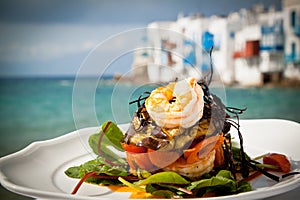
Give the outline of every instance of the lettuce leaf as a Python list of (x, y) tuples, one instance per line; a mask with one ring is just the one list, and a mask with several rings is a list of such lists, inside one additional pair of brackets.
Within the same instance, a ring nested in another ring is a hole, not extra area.
[(229, 171), (221, 170), (217, 175), (209, 179), (202, 179), (198, 181), (192, 182), (190, 186), (186, 189), (193, 190), (198, 190), (202, 188), (209, 187), (223, 186), (226, 187), (231, 190), (235, 188), (236, 188), (236, 182), (231, 176)]
[(220, 170), (217, 175), (212, 177), (208, 179), (202, 179), (198, 181), (193, 182), (186, 188), (189, 190), (193, 191), (193, 193), (197, 193), (198, 195), (202, 195), (208, 192), (213, 192), (217, 194), (218, 195), (223, 195), (239, 193), (240, 192), (251, 191), (251, 187), (249, 183), (239, 183), (235, 180), (234, 179), (231, 174), (230, 171), (224, 170)]
[[(121, 142), (123, 138), (123, 134), (121, 130), (119, 129), (117, 125), (110, 121), (106, 121), (108, 122), (103, 123), (101, 130), (97, 133), (93, 134), (89, 137), (89, 144), (94, 153), (102, 157), (108, 158), (110, 160), (114, 160), (118, 161), (123, 164), (126, 163), (122, 158), (113, 151), (112, 151), (110, 147), (112, 147), (118, 151), (122, 151), (123, 152), (124, 150), (121, 145)], [(99, 147), (99, 142), (101, 142), (100, 145), (100, 150)]]
[(122, 166), (111, 166), (106, 163), (105, 160), (104, 160), (99, 157), (99, 158), (85, 162), (85, 163), (79, 166), (75, 166), (68, 168), (65, 172), (69, 177), (76, 178), (81, 178), (87, 173), (95, 171), (98, 173), (96, 174), (105, 174), (111, 176), (126, 176), (128, 175), (126, 167)]
[[(72, 178), (76, 178), (80, 179), (86, 174), (90, 172), (96, 171), (98, 175), (99, 174), (104, 174), (110, 176), (127, 176), (128, 174), (126, 167), (127, 166), (111, 166), (107, 164), (105, 160), (100, 157), (99, 158), (92, 160), (89, 161), (79, 166), (75, 166), (68, 168), (65, 172), (66, 175)], [(99, 183), (106, 184), (112, 184), (116, 185), (117, 184), (121, 184), (116, 180), (108, 180), (96, 178), (89, 178), (85, 181), (87, 182), (99, 184)]]
[(105, 133), (104, 133), (106, 137), (116, 149), (120, 151), (124, 151), (123, 146), (122, 148), (121, 142), (124, 136), (123, 132), (122, 132), (116, 124), (110, 121), (106, 121), (106, 122), (102, 124), (102, 130), (103, 132), (106, 127)]
[[(75, 166), (68, 168), (65, 172), (66, 175), (72, 178), (77, 178), (81, 179), (84, 175), (90, 172), (97, 172), (97, 174), (112, 176), (128, 176), (128, 164), (125, 159), (116, 154), (110, 147), (112, 147), (117, 151), (124, 151), (120, 143), (123, 137), (123, 133), (118, 127), (117, 125), (110, 121), (108, 121), (103, 124), (101, 129), (98, 133), (92, 134), (89, 138), (89, 144), (92, 149), (94, 153), (98, 155), (96, 159), (88, 161), (83, 164), (79, 166)], [(96, 178), (88, 178), (85, 182), (98, 183), (114, 182), (114, 180), (108, 180)], [(120, 182), (115, 181), (117, 185)], [(101, 141), (100, 146), (98, 145)]]
[(190, 183), (189, 181), (188, 181), (178, 174), (174, 172), (160, 172), (155, 174), (154, 174), (145, 179), (142, 180), (136, 183), (138, 185), (144, 185), (156, 183), (177, 184), (175, 185), (180, 184), (186, 185)]

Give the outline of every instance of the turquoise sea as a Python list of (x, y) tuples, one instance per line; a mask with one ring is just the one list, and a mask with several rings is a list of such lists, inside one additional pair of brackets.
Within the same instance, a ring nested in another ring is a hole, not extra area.
[[(142, 87), (126, 83), (115, 84), (109, 80), (84, 79), (80, 80), (76, 80), (76, 86), (74, 90), (74, 78), (16, 78), (14, 79), (0, 79), (0, 157), (4, 156), (19, 150), (25, 147), (34, 141), (50, 139), (67, 133), (82, 127), (97, 126), (106, 120), (110, 120), (120, 123), (128, 122), (133, 112), (136, 108), (136, 105), (129, 105), (128, 102), (135, 99), (145, 91), (150, 91), (154, 86), (149, 86)], [(243, 119), (276, 118), (292, 120), (300, 123), (300, 88), (274, 87), (247, 88), (229, 87), (225, 88), (212, 88), (212, 91), (221, 92), (221, 96), (227, 106), (242, 107), (247, 107), (247, 111), (240, 117)], [(1, 199), (23, 199), (22, 197), (12, 194), (1, 188), (0, 193)]]

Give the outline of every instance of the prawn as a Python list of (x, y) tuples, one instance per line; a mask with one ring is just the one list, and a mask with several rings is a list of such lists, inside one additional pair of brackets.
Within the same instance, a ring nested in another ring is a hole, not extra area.
[(166, 128), (177, 128), (179, 127), (188, 128), (192, 126), (202, 118), (203, 112), (204, 103), (203, 96), (204, 94), (202, 89), (195, 78), (189, 78), (177, 82), (173, 82), (165, 86), (159, 87), (151, 92), (150, 96), (146, 99), (145, 104), (146, 109), (150, 116), (156, 123), (158, 126)]
[(211, 151), (204, 157), (196, 162), (189, 164), (191, 163), (186, 163), (186, 161), (184, 158), (180, 158), (174, 163), (164, 168), (164, 171), (173, 171), (181, 175), (189, 178), (193, 180), (196, 180), (203, 175), (210, 172), (214, 167), (215, 156), (216, 152), (214, 149), (213, 151)]

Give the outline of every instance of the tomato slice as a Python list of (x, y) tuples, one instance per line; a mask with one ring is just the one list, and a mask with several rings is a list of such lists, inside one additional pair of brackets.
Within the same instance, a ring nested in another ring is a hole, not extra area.
[[(204, 157), (208, 155), (207, 154), (216, 149), (223, 144), (224, 138), (223, 136), (219, 135), (215, 136), (213, 136), (206, 138), (197, 144), (194, 148), (190, 149), (184, 151), (184, 157), (187, 161), (188, 164), (194, 163), (199, 161), (199, 159)], [(221, 160), (219, 164), (221, 164), (222, 161)], [(221, 151), (217, 153), (220, 154), (218, 153), (222, 153)], [(220, 149), (219, 149), (217, 150), (222, 150)]]
[(272, 153), (267, 155), (263, 158), (263, 163), (273, 165), (279, 167), (282, 172), (286, 173), (290, 171), (291, 169), (291, 165), (289, 161), (285, 155), (276, 153)]
[(147, 148), (134, 145), (135, 144), (131, 144), (121, 143), (122, 146), (125, 151), (133, 153), (145, 153), (147, 152)]
[(129, 165), (132, 170), (136, 170), (136, 167), (150, 171), (154, 170), (156, 168), (151, 162), (149, 159), (148, 154), (148, 149), (144, 147), (140, 147), (133, 144), (131, 144), (121, 143), (121, 144), (123, 148), (126, 152), (126, 158)]

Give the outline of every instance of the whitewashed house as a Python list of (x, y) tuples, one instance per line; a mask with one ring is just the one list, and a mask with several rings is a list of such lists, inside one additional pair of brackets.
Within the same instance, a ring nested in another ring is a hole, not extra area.
[(179, 17), (178, 20), (174, 22), (153, 22), (148, 25), (148, 33), (149, 56), (152, 61), (148, 63), (147, 69), (149, 80), (152, 82), (165, 82), (173, 80), (177, 78), (181, 79), (188, 76), (193, 76), (199, 79), (202, 77), (201, 66), (203, 59), (201, 40), (202, 34), (205, 29), (207, 19), (200, 16)]
[(284, 23), (285, 45), (285, 51), (284, 49), (286, 66), (285, 74), (284, 74), (286, 77), (295, 79), (300, 80), (300, 1), (298, 0), (283, 0), (283, 5)]
[(284, 68), (283, 56), (284, 46), (283, 17), (282, 12), (277, 11), (271, 6), (266, 12), (263, 6), (258, 5), (252, 10), (247, 11), (243, 10), (240, 14), (241, 18), (244, 18), (240, 30), (236, 31), (235, 36), (235, 51), (234, 55), (235, 65), (235, 80), (242, 85), (261, 85), (270, 82), (275, 82), (281, 79)]
[(263, 12), (265, 13), (260, 14), (258, 19), (261, 26), (260, 52), (260, 71), (262, 74), (263, 83), (272, 82), (276, 82), (280, 80), (282, 76), (284, 69), (284, 43), (283, 20), (283, 13), (278, 11), (271, 7), (268, 12)]
[[(205, 17), (200, 15), (186, 16), (179, 15), (177, 21), (159, 22), (153, 22), (148, 25), (147, 41), (148, 49), (146, 54), (147, 58), (134, 59), (134, 66), (139, 66), (143, 63), (144, 68), (136, 71), (143, 74), (147, 73), (148, 80), (152, 82), (164, 82), (188, 76), (194, 76), (199, 79), (209, 73), (211, 61), (210, 63), (209, 51), (213, 45), (213, 54), (214, 80), (227, 84), (237, 83), (246, 86), (255, 86), (262, 85), (269, 82), (279, 82), (283, 76), (290, 78), (295, 78), (300, 80), (300, 0), (283, 0), (283, 11), (276, 11), (274, 7), (271, 7), (266, 10), (262, 4), (255, 5), (252, 10), (242, 9), (238, 12), (231, 13), (225, 17), (217, 16)], [(137, 56), (145, 55), (144, 51), (135, 55)]]
[(210, 18), (210, 22), (208, 28), (208, 32), (212, 34), (213, 36), (214, 41), (213, 58), (214, 66), (222, 82), (223, 83), (227, 84), (231, 84), (234, 79), (234, 68), (233, 61), (232, 57), (234, 49), (233, 43), (233, 39), (231, 35), (231, 28), (226, 17), (214, 16)]
[[(245, 9), (241, 9), (237, 14), (236, 18), (239, 20), (238, 25), (238, 29), (235, 30), (234, 35), (234, 43), (233, 41), (234, 51), (232, 57), (234, 61), (234, 81), (241, 85), (257, 85), (261, 84), (261, 75), (259, 69), (259, 40), (261, 36), (260, 27), (257, 23), (257, 19), (255, 13), (251, 11)], [(235, 24), (231, 22), (231, 26), (235, 26)]]

